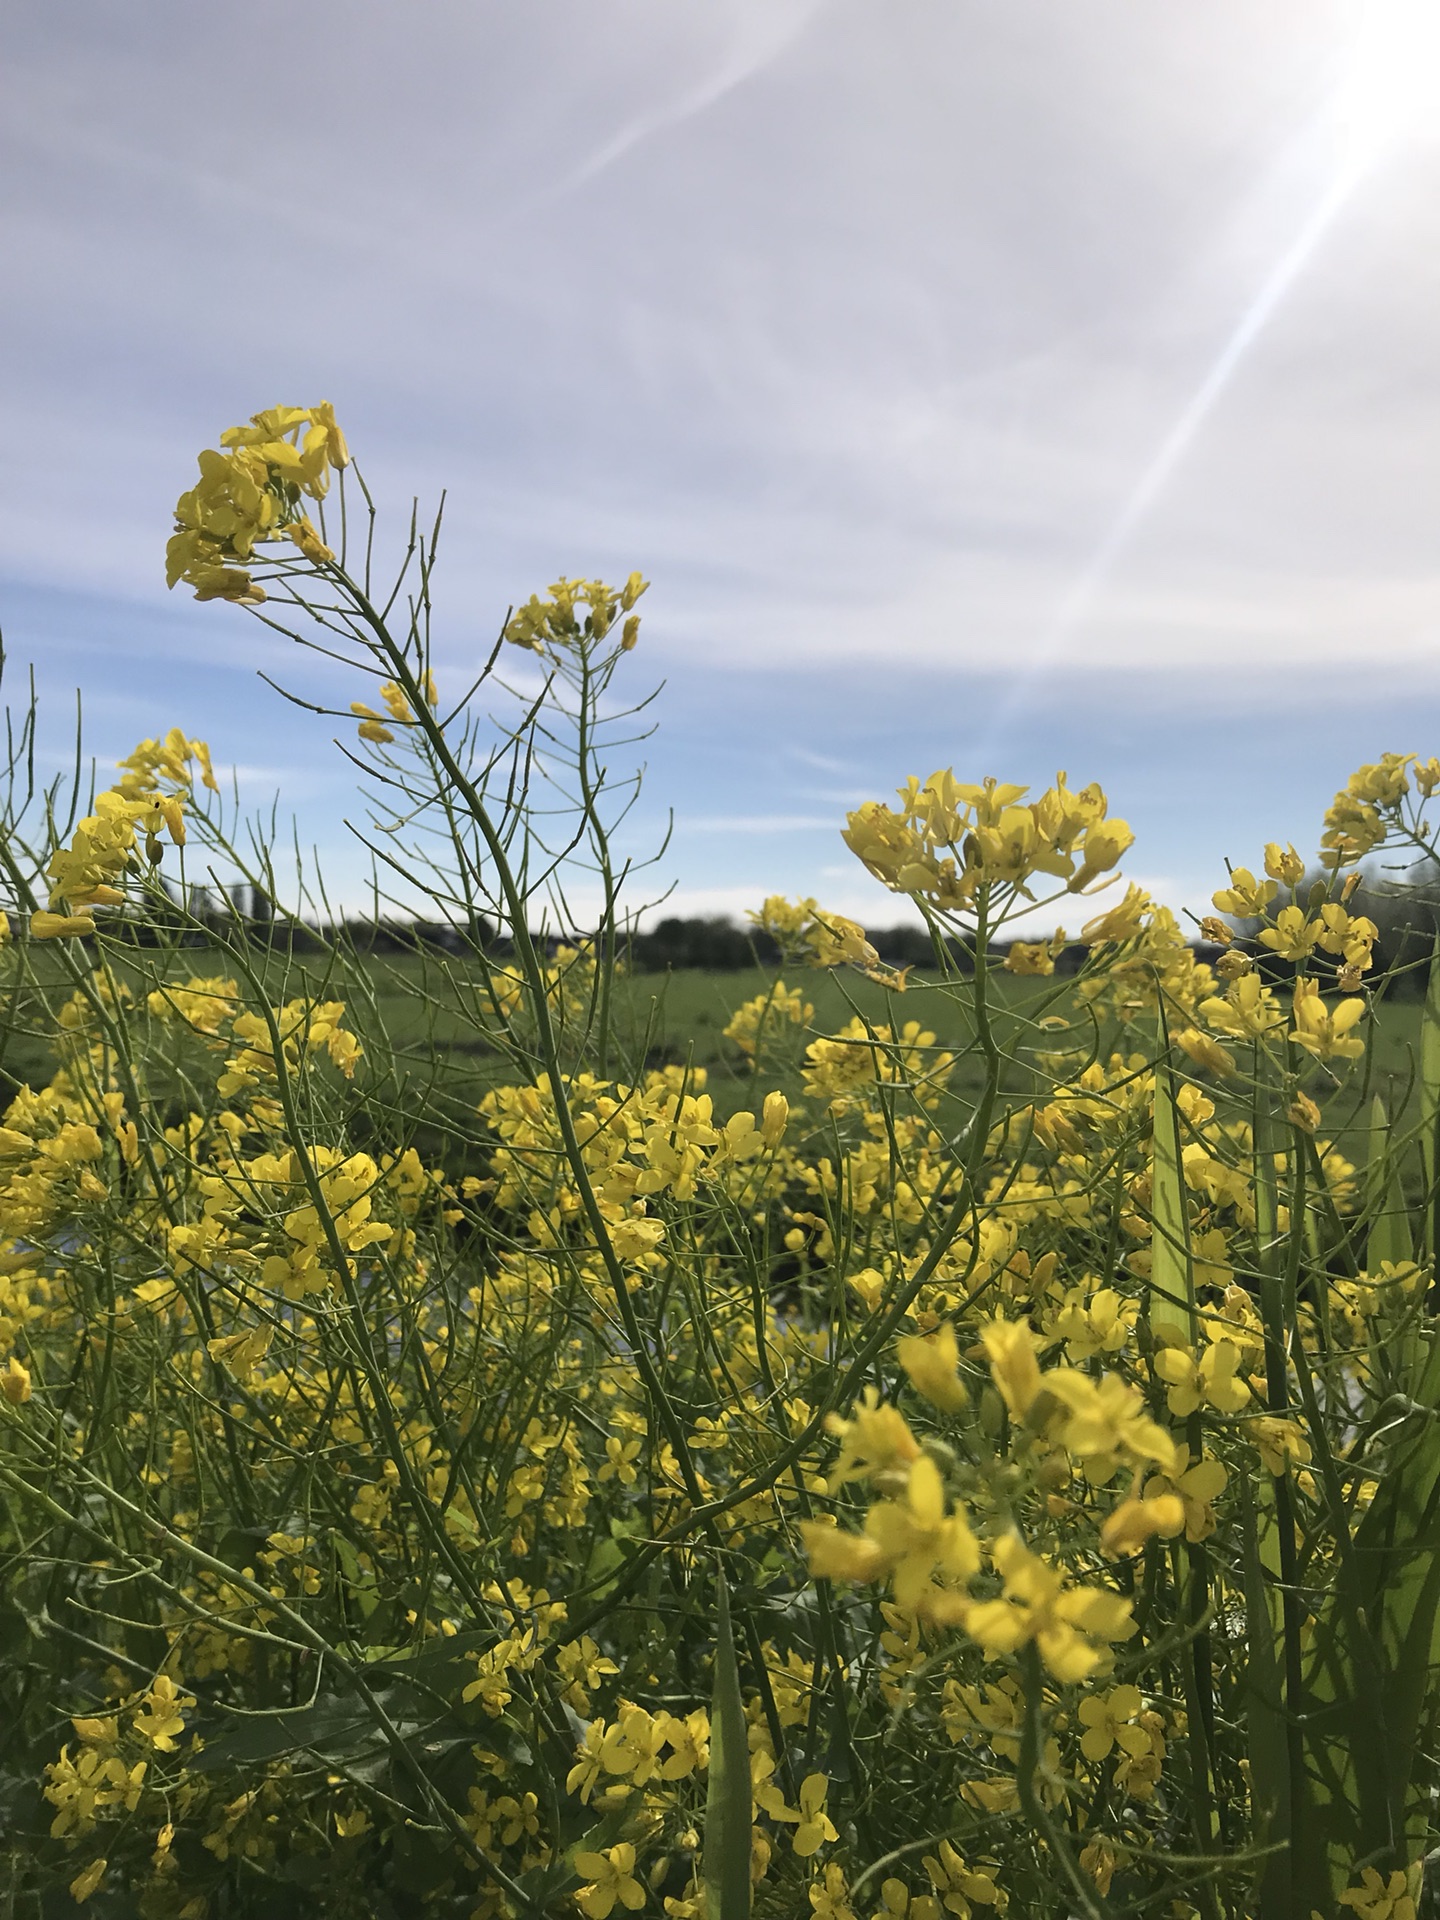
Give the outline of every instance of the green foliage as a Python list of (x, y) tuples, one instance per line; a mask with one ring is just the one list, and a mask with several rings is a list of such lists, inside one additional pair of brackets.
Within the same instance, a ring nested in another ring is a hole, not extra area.
[(744, 1712), (730, 1616), (728, 1590), (723, 1574), (718, 1577), (714, 1685), (710, 1715), (711, 1744), (705, 1826), (703, 1875), (707, 1920), (747, 1920), (751, 1910), (750, 1876), (752, 1840), (749, 1755)]

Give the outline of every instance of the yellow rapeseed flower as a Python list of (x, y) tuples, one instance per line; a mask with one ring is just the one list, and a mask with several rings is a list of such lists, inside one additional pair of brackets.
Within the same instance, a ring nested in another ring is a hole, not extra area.
[(31, 938), (38, 940), (61, 938), (86, 937), (95, 933), (96, 926), (92, 915), (87, 912), (64, 914), (41, 910), (30, 915), (28, 930)]
[(1351, 1031), (1365, 1014), (1365, 1001), (1358, 997), (1341, 1000), (1333, 1009), (1327, 1008), (1321, 998), (1319, 983), (1302, 978), (1296, 982), (1294, 993), (1292, 1038), (1318, 1059), (1359, 1058), (1364, 1053), (1364, 1041)]
[(1120, 1502), (1107, 1517), (1100, 1530), (1100, 1548), (1107, 1558), (1121, 1558), (1136, 1553), (1153, 1537), (1174, 1538), (1185, 1527), (1186, 1507), (1176, 1494), (1147, 1494), (1143, 1497), (1130, 1495)]
[(107, 1858), (101, 1857), (94, 1860), (71, 1881), (68, 1891), (77, 1904), (84, 1904), (99, 1887), (105, 1876), (108, 1865)]
[(1211, 896), (1217, 911), (1242, 919), (1256, 919), (1263, 916), (1278, 893), (1278, 886), (1273, 879), (1258, 880), (1248, 868), (1240, 867), (1231, 870), (1229, 887), (1218, 890)]
[(1237, 1373), (1243, 1355), (1231, 1341), (1222, 1338), (1212, 1342), (1198, 1358), (1190, 1349), (1173, 1346), (1161, 1348), (1151, 1362), (1158, 1377), (1167, 1384), (1167, 1404), (1171, 1413), (1182, 1420), (1203, 1407), (1227, 1414), (1238, 1413), (1251, 1399), (1251, 1388)]
[(1038, 1362), (1038, 1346), (1031, 1329), (1022, 1321), (1011, 1322), (998, 1317), (985, 1323), (981, 1330), (981, 1339), (989, 1362), (993, 1380), (1013, 1418), (1023, 1419), (1041, 1390), (1042, 1383)]
[(573, 1857), (574, 1870), (589, 1877), (591, 1884), (581, 1887), (575, 1895), (576, 1902), (589, 1920), (606, 1920), (617, 1901), (628, 1910), (637, 1911), (645, 1905), (645, 1889), (634, 1873), (636, 1855), (634, 1845), (621, 1842), (603, 1853), (587, 1850), (577, 1851)]
[(964, 1620), (965, 1631), (988, 1651), (1004, 1657), (1033, 1640), (1049, 1673), (1064, 1685), (1083, 1680), (1105, 1662), (1107, 1641), (1127, 1638), (1134, 1631), (1129, 1600), (1099, 1587), (1071, 1584), (1064, 1573), (1027, 1548), (1017, 1533), (1004, 1534), (993, 1544), (990, 1555), (1004, 1585), (1003, 1598), (972, 1604)]
[(1340, 1903), (1353, 1908), (1358, 1920), (1415, 1920), (1416, 1905), (1410, 1891), (1410, 1876), (1398, 1869), (1385, 1876), (1371, 1866), (1362, 1871), (1360, 1886), (1347, 1889), (1339, 1895)]
[(914, 1335), (901, 1338), (897, 1343), (897, 1356), (912, 1385), (934, 1406), (945, 1412), (959, 1412), (968, 1405), (969, 1395), (958, 1373), (958, 1344), (953, 1324), (947, 1321), (932, 1335)]

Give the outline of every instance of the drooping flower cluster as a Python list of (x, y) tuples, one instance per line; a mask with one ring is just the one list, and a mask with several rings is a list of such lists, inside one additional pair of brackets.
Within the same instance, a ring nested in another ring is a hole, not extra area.
[(198, 765), (204, 786), (217, 790), (207, 743), (187, 738), (179, 729), (171, 729), (162, 741), (145, 740), (121, 763), (118, 783), (97, 796), (94, 813), (80, 819), (67, 846), (57, 847), (45, 867), (50, 889), (49, 908), (31, 914), (29, 928), (32, 939), (82, 937), (95, 932), (94, 909), (121, 906), (125, 897), (121, 884), (130, 869), (142, 835), (147, 861), (153, 868), (162, 859), (165, 833), (176, 848), (185, 845), (184, 799), (193, 784), (192, 763)]
[(329, 402), (311, 408), (277, 406), (253, 415), (250, 424), (225, 430), (219, 450), (207, 450), (199, 456), (200, 477), (195, 486), (180, 496), (175, 508), (176, 528), (167, 548), (167, 583), (171, 588), (183, 581), (194, 588), (198, 600), (222, 599), (249, 605), (265, 600), (264, 590), (248, 573), (258, 545), (284, 538), (292, 541), (307, 562), (320, 563), (334, 558), (303, 510), (304, 500), (323, 501), (332, 470), (343, 469), (349, 462), (348, 447)]

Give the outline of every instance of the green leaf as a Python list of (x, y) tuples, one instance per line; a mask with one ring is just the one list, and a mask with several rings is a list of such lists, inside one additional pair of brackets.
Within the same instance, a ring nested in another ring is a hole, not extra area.
[(1261, 1869), (1259, 1913), (1266, 1916), (1289, 1913), (1291, 1902), (1290, 1843), (1291, 1788), (1283, 1686), (1283, 1624), (1276, 1582), (1279, 1574), (1273, 1494), (1264, 1480), (1254, 1487), (1242, 1476), (1240, 1483), (1247, 1655), (1242, 1685), (1245, 1707), (1253, 1821), (1252, 1845), (1277, 1848)]
[(1394, 1434), (1374, 1492), (1313, 1621), (1305, 1657), (1304, 1701), (1308, 1757), (1315, 1802), (1316, 1834), (1291, 1836), (1296, 1857), (1306, 1857), (1317, 1848), (1328, 1853), (1333, 1877), (1341, 1885), (1357, 1857), (1371, 1860), (1384, 1871), (1407, 1864), (1425, 1850), (1429, 1839), (1428, 1785), (1423, 1756), (1430, 1751), (1437, 1719), (1436, 1675), (1440, 1668), (1440, 1420), (1440, 1345), (1435, 1345), (1410, 1379), (1404, 1399), (1416, 1409)]
[[(1357, 1564), (1365, 1571), (1361, 1600), (1371, 1632), (1370, 1670), (1361, 1681), (1381, 1682), (1377, 1713), (1386, 1751), (1373, 1756), (1388, 1799), (1389, 1820), (1423, 1838), (1425, 1804), (1419, 1781), (1419, 1754), (1427, 1747), (1437, 1713), (1435, 1681), (1440, 1662), (1440, 1418), (1440, 1345), (1435, 1344), (1411, 1395), (1418, 1410), (1407, 1422), (1355, 1537)], [(1372, 1830), (1379, 1839), (1379, 1817), (1372, 1820)]]
[(717, 1572), (718, 1598), (708, 1789), (702, 1867), (707, 1920), (748, 1920), (751, 1909), (751, 1784), (747, 1735), (730, 1616), (728, 1592), (723, 1572)]
[(1148, 1313), (1152, 1328), (1169, 1327), (1188, 1345), (1195, 1334), (1195, 1291), (1188, 1227), (1178, 1113), (1172, 1076), (1167, 1065), (1158, 1062), (1155, 1073), (1151, 1211), (1152, 1223), (1150, 1287)]
[(1403, 1194), (1398, 1154), (1392, 1144), (1390, 1127), (1383, 1101), (1377, 1093), (1372, 1102), (1366, 1175), (1366, 1191), (1369, 1226), (1366, 1248), (1366, 1268), (1372, 1275), (1378, 1272), (1383, 1260), (1397, 1264), (1413, 1259), (1413, 1242)]
[(307, 1751), (333, 1765), (348, 1765), (384, 1747), (383, 1737), (365, 1704), (352, 1696), (326, 1698), (306, 1707), (229, 1718), (213, 1733), (207, 1722), (204, 1749), (187, 1762), (191, 1771), (202, 1773), (266, 1764)]
[(1440, 1217), (1440, 1194), (1437, 1190), (1437, 1179), (1440, 1175), (1440, 935), (1436, 935), (1421, 1025), (1419, 1102), (1420, 1110), (1420, 1141), (1427, 1205), (1424, 1238), (1432, 1259), (1440, 1243), (1437, 1221)]

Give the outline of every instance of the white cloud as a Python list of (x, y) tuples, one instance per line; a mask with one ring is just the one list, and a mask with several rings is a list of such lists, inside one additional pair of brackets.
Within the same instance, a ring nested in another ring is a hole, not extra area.
[[(292, 728), (249, 672), (319, 673), (233, 614), (165, 596), (158, 574), (171, 503), (222, 426), (279, 397), (335, 399), (402, 545), (410, 498), (450, 487), (435, 633), (447, 685), (484, 659), (506, 605), (565, 571), (652, 575), (640, 660), (670, 672), (689, 733), (667, 763), (687, 887), (725, 891), (761, 868), (727, 840), (775, 855), (763, 892), (814, 873), (817, 808), (887, 790), (945, 724), (972, 754), (1049, 755), (1042, 696), (1086, 682), (1070, 731), (1106, 697), (1133, 717), (1105, 748), (1123, 774), (1159, 715), (1170, 732), (1155, 788), (1215, 784), (1281, 814), (1280, 778), (1235, 743), (1241, 712), (1282, 736), (1292, 702), (1392, 690), (1364, 724), (1421, 728), (1433, 717), (1440, 600), (1433, 531), (1440, 514), (1440, 146), (1422, 118), (1388, 145), (1286, 271), (1344, 161), (1339, 120), (1357, 14), (1347, 0), (1215, 0), (1203, 10), (1039, 1), (870, 1), (436, 0), (419, 15), (371, 0), (255, 0), (238, 43), (224, 14), (160, 0), (143, 10), (13, 0), (0, 93), (6, 353), (0, 383), (13, 455), (0, 482), (0, 617), (47, 677), (83, 676), (110, 735), (164, 703), (245, 762), (305, 765)], [(1146, 858), (1189, 872), (1207, 811), (1185, 801)], [(716, 770), (756, 749), (746, 787)], [(723, 673), (746, 698), (709, 696)]]

